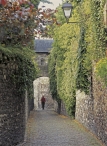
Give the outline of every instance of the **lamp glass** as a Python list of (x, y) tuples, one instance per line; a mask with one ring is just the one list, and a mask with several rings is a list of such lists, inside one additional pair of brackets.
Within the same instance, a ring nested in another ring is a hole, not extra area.
[(71, 9), (69, 8), (65, 8), (63, 9), (65, 17), (68, 18), (71, 16)]

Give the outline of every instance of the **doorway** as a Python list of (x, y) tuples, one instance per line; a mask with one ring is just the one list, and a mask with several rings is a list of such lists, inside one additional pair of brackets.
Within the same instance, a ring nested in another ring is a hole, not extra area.
[(46, 99), (45, 109), (53, 109), (54, 107), (54, 102), (51, 95), (50, 91), (49, 78), (50, 77), (40, 77), (36, 79), (36, 81), (35, 79), (33, 83), (34, 93), (34, 109), (36, 109), (34, 110), (41, 109), (41, 96), (42, 98), (43, 94)]

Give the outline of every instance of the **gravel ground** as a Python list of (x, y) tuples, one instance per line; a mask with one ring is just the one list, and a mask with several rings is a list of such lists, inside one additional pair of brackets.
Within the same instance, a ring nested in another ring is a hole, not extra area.
[(52, 110), (38, 110), (36, 111), (32, 111), (28, 120), (26, 136), (26, 141), (22, 144), (19, 146), (103, 146), (99, 140), (92, 134), (86, 129), (84, 127), (74, 120), (72, 120), (68, 117), (62, 115), (58, 115), (57, 113)]

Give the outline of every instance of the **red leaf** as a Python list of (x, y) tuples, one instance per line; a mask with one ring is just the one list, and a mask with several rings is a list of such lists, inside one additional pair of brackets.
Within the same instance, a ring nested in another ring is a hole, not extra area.
[(5, 0), (0, 0), (0, 4), (5, 5), (6, 5), (7, 1)]

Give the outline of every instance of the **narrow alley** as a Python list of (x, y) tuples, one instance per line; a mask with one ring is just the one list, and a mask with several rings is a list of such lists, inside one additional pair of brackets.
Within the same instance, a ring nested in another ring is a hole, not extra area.
[(19, 146), (103, 146), (99, 140), (87, 130), (84, 128), (74, 120), (71, 120), (71, 119), (67, 117), (62, 115), (58, 115), (57, 113), (52, 110), (36, 110), (32, 111), (28, 120), (27, 130), (26, 135), (26, 139), (24, 143)]

